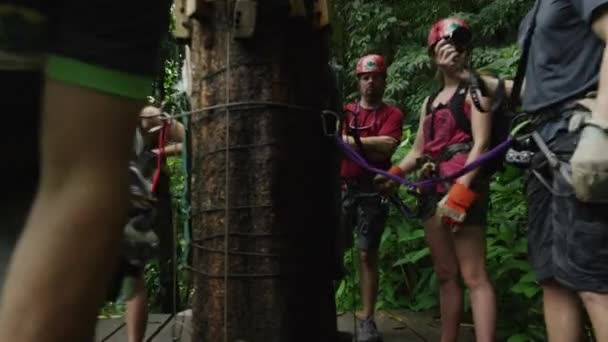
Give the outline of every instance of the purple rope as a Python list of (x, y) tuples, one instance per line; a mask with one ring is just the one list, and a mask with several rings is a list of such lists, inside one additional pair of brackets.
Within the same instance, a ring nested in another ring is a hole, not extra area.
[(485, 153), (459, 170), (449, 175), (443, 177), (431, 178), (420, 181), (413, 181), (405, 177), (402, 178), (386, 171), (372, 166), (360, 155), (338, 135), (337, 140), (339, 145), (348, 158), (364, 169), (370, 172), (380, 174), (402, 184), (406, 185), (411, 188), (423, 187), (455, 179), (481, 166), (491, 160), (499, 156), (502, 152), (508, 148), (513, 140), (513, 137), (509, 136), (506, 140)]

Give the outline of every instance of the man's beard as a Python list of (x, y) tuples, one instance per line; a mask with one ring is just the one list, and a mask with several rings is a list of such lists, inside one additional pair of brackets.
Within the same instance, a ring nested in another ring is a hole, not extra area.
[(375, 88), (377, 89), (367, 89), (364, 91), (364, 95), (368, 101), (370, 101), (377, 102), (381, 100), (383, 95), (383, 91), (381, 89)]

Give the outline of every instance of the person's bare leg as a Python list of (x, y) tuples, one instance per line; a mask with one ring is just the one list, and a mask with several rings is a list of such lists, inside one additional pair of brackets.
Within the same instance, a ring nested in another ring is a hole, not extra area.
[(590, 318), (593, 328), (596, 342), (608, 342), (608, 294), (604, 293), (582, 292), (581, 291), (580, 296), (583, 302), (585, 308)]
[(138, 111), (142, 103), (117, 97), (56, 81), (48, 81), (45, 88), (42, 130), (42, 170), (40, 187), (29, 218), (12, 260), (0, 303), (0, 341), (45, 342), (85, 341), (93, 338), (97, 312), (104, 299), (118, 250), (122, 227), (126, 219), (128, 200), (128, 184), (127, 169)]
[(450, 342), (457, 341), (458, 337), (462, 306), (462, 291), (458, 277), (459, 273), (451, 230), (442, 225), (439, 217), (436, 215), (424, 223), (425, 229), (425, 237), (431, 252), (434, 270), (438, 278), (440, 285), (441, 338), (441, 342)]
[(362, 301), (363, 305), (363, 310), (358, 313), (359, 319), (364, 319), (374, 314), (378, 290), (379, 275), (378, 254), (378, 250), (365, 250), (363, 248), (360, 252), (361, 288)]
[(134, 296), (127, 302), (125, 315), (127, 328), (128, 340), (130, 342), (142, 342), (145, 337), (148, 314), (147, 307), (147, 296), (143, 274), (136, 277), (135, 283)]
[(583, 327), (580, 302), (576, 293), (561, 286), (556, 282), (552, 280), (541, 283), (543, 291), (543, 305), (546, 328), (549, 342), (575, 342), (583, 340)]
[(477, 225), (469, 225), (461, 228), (454, 236), (455, 245), (463, 281), (469, 290), (475, 330), (476, 341), (481, 342), (491, 342), (495, 341), (496, 310), (496, 301), (494, 289), (486, 270), (485, 237), (485, 227)]

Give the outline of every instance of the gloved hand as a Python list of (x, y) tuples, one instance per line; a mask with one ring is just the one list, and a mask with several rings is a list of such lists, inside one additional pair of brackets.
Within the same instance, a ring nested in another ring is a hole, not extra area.
[(572, 156), (570, 161), (572, 169), (572, 185), (578, 199), (584, 202), (608, 202), (608, 123), (591, 118), (587, 118), (580, 134), (581, 134), (578, 144)]
[[(377, 175), (374, 179), (374, 183), (376, 187), (380, 193), (386, 196), (390, 196), (396, 192), (400, 185), (399, 183), (383, 175)], [(388, 171), (388, 173), (395, 175), (399, 177), (404, 177), (405, 173), (399, 166), (392, 166)]]
[(448, 193), (438, 204), (438, 210), (444, 222), (451, 226), (458, 225), (465, 221), (467, 211), (477, 198), (477, 194), (467, 187), (460, 183), (456, 182), (450, 189)]

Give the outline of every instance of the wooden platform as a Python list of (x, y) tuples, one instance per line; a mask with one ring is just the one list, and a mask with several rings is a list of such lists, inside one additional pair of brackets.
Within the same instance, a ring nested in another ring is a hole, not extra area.
[[(422, 313), (416, 313), (399, 310), (397, 311), (384, 311), (376, 313), (376, 323), (384, 338), (384, 342), (433, 342), (439, 340), (439, 323), (432, 319), (430, 315)], [(169, 315), (150, 314), (148, 322), (145, 342), (191, 342), (190, 310), (179, 314), (176, 319)], [(126, 328), (122, 317), (114, 319), (100, 319), (97, 326), (96, 337), (96, 342), (127, 342)], [(339, 330), (354, 333), (354, 323), (352, 314), (344, 314), (337, 317)], [(461, 337), (460, 341), (465, 342), (474, 341), (472, 327), (464, 325), (461, 329)]]

